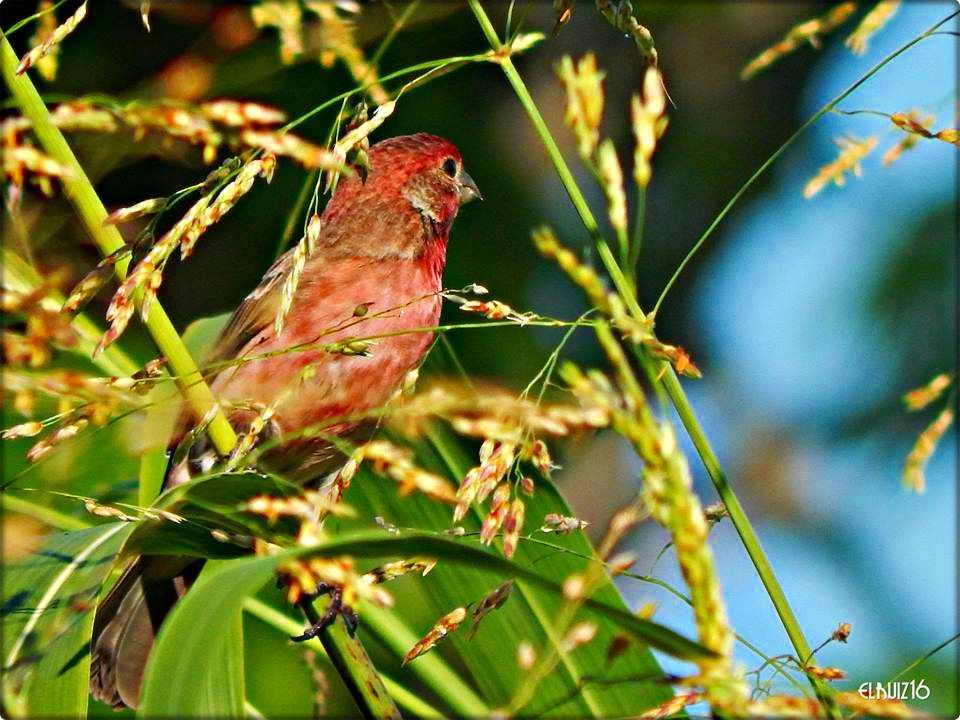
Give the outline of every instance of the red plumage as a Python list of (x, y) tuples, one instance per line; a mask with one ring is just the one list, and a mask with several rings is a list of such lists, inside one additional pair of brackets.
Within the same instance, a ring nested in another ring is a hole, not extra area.
[[(450, 229), (461, 203), (480, 196), (454, 145), (437, 136), (420, 134), (387, 139), (369, 148), (369, 175), (342, 179), (321, 217), (321, 227), (315, 250), (306, 262), (281, 335), (276, 335), (274, 322), (281, 306), (281, 290), (295, 262), (294, 250), (280, 258), (232, 316), (208, 362), (227, 362), (210, 386), (228, 409), (230, 420), (241, 432), (260, 407), (273, 406), (273, 430), (280, 434), (281, 445), (260, 459), (265, 465), (300, 483), (315, 482), (342, 462), (342, 456), (333, 444), (316, 436), (303, 440), (297, 432), (309, 428), (357, 441), (371, 434), (379, 411), (409, 372), (421, 363), (432, 341), (432, 332), (420, 330), (438, 324), (442, 278)], [(144, 667), (159, 623), (189, 584), (197, 565), (189, 559), (157, 556), (135, 560), (98, 608), (91, 649), (91, 692), (113, 706), (138, 706)], [(327, 353), (318, 345), (378, 335), (367, 356)], [(183, 482), (190, 476), (189, 460), (168, 469), (167, 485)], [(186, 433), (190, 419), (184, 415), (176, 441)]]

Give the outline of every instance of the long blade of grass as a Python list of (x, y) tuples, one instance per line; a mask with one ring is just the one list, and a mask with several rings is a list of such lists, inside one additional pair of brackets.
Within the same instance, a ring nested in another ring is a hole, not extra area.
[(84, 716), (87, 706), (89, 667), (88, 645), (93, 621), (92, 603), (111, 563), (131, 524), (113, 523), (83, 530), (54, 535), (40, 552), (8, 570), (4, 582), (4, 669), (5, 683), (18, 675), (22, 677), (25, 715), (33, 717)]

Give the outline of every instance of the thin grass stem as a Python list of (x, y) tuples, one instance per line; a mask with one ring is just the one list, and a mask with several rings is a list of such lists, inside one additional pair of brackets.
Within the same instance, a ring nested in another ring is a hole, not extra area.
[[(665, 363), (665, 379), (666, 388), (706, 468), (729, 512), (731, 519), (745, 545), (797, 653), (801, 657), (809, 655), (809, 646), (781, 587), (750, 523), (717, 460), (672, 368)], [(530, 93), (508, 55), (500, 54), (500, 65), (552, 160), (556, 171), (587, 231), (596, 244), (601, 260), (621, 293), (629, 287), (601, 234), (595, 218), (575, 181)], [(501, 51), (502, 46), (490, 21), (479, 0), (468, 0), (469, 5), (488, 41), (495, 51)], [(811, 682), (823, 706), (831, 717), (838, 717), (838, 711), (829, 690), (823, 683), (811, 677)], [(642, 315), (635, 294), (624, 294), (623, 298), (634, 312)], [(634, 348), (635, 354), (640, 355), (638, 349)]]
[(825, 115), (833, 111), (837, 105), (893, 60), (921, 41), (935, 34), (937, 29), (958, 15), (960, 11), (956, 11), (918, 35), (881, 60), (855, 82), (815, 113), (778, 148), (749, 178), (726, 204), (683, 259), (663, 289), (653, 309), (655, 317), (663, 301), (681, 273), (733, 207), (754, 183), (796, 140)]

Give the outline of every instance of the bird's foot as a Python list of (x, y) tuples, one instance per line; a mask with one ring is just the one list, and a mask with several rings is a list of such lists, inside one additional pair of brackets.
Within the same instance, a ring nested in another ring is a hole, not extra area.
[[(315, 595), (303, 599), (298, 603), (304, 611), (311, 624), (302, 634), (291, 638), (295, 642), (302, 642), (316, 637), (336, 620), (337, 616), (342, 616), (348, 632), (352, 636), (356, 631), (359, 619), (352, 607), (343, 601), (343, 589), (339, 586), (326, 583), (321, 583), (317, 586)], [(314, 598), (323, 595), (329, 595), (330, 600), (323, 614), (318, 617), (312, 605)]]

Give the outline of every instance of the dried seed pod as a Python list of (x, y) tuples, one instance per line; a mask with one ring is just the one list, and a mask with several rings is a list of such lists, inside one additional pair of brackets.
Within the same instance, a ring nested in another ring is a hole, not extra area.
[(466, 617), (467, 613), (466, 608), (458, 607), (440, 619), (432, 629), (412, 647), (401, 663), (405, 665), (417, 657), (430, 650), (444, 637), (455, 630)]
[(87, 2), (83, 2), (73, 15), (47, 35), (41, 44), (31, 49), (28, 53), (24, 55), (16, 69), (15, 74), (19, 76), (39, 61), (76, 29), (80, 22), (85, 18), (87, 11)]

